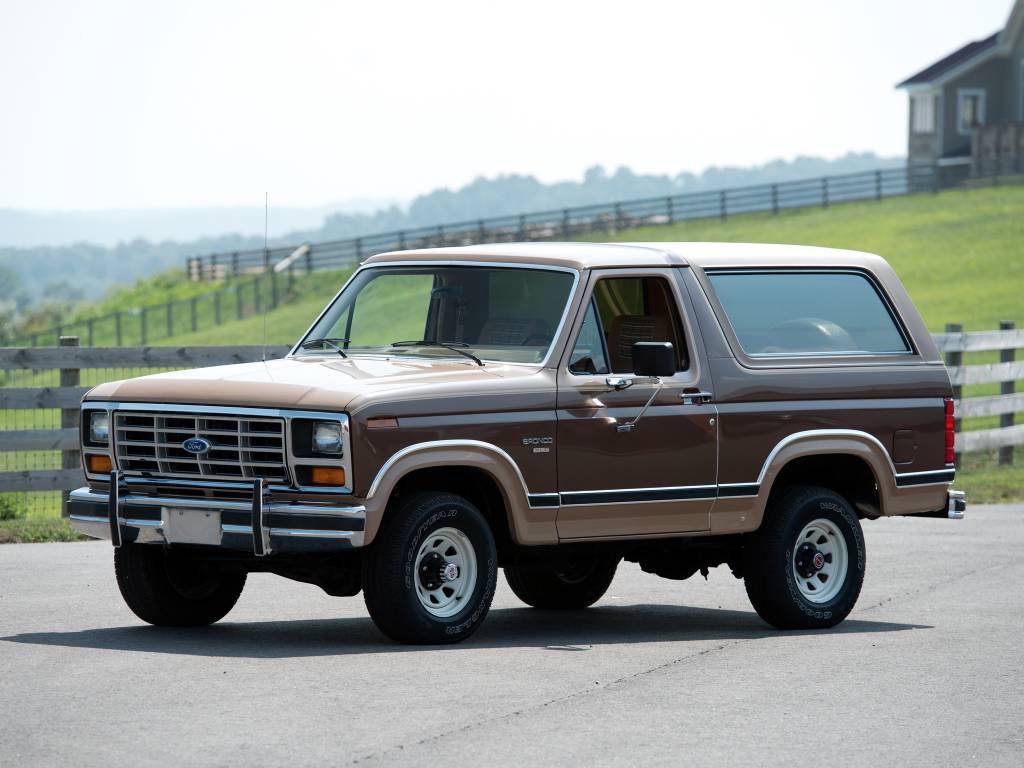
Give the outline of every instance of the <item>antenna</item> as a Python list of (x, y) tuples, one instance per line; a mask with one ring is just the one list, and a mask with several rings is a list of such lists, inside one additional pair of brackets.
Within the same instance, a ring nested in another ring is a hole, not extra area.
[[(265, 192), (265, 216), (264, 239), (264, 251), (266, 256), (265, 263), (269, 264), (268, 231), (269, 207), (269, 199), (268, 192)], [(267, 309), (266, 302), (262, 302), (262, 309), (263, 338), (262, 343), (262, 360), (266, 368), (267, 327)]]

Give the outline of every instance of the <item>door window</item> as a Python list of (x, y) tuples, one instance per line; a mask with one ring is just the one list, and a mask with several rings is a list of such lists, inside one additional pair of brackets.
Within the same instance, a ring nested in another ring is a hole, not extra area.
[(674, 298), (667, 279), (659, 277), (626, 277), (622, 278), (603, 278), (597, 283), (570, 359), (569, 371), (580, 374), (633, 373), (632, 348), (634, 343), (644, 341), (667, 341), (673, 344), (677, 357), (677, 371), (688, 369), (688, 358), (684, 336)]

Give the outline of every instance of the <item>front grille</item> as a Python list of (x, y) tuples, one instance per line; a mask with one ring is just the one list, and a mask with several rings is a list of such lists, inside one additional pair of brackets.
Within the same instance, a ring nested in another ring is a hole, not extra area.
[[(119, 469), (126, 471), (136, 471), (159, 476), (228, 479), (264, 478), (276, 482), (288, 482), (284, 421), (279, 418), (241, 418), (228, 415), (196, 413), (173, 414), (142, 412), (115, 412), (115, 444)], [(195, 437), (204, 438), (213, 447), (205, 454), (199, 457), (183, 449), (182, 442)]]

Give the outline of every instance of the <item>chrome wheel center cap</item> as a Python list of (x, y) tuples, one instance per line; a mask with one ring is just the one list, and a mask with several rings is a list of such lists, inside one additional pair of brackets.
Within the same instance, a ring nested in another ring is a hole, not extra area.
[(441, 574), (443, 581), (448, 582), (456, 580), (459, 576), (459, 569), (457, 565), (449, 562), (443, 566)]

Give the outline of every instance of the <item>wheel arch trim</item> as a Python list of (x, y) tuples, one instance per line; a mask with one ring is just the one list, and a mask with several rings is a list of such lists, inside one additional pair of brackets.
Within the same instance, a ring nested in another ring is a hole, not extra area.
[(467, 439), (452, 439), (415, 443), (398, 450), (387, 459), (376, 474), (365, 496), (367, 515), (366, 542), (370, 542), (375, 535), (394, 489), (403, 478), (415, 471), (441, 466), (461, 467), (480, 470), (489, 475), (503, 496), (509, 528), (513, 538), (518, 544), (557, 544), (555, 522), (558, 506), (552, 499), (557, 500), (557, 494), (531, 494), (521, 470), (513, 458), (499, 446), (483, 441)]

